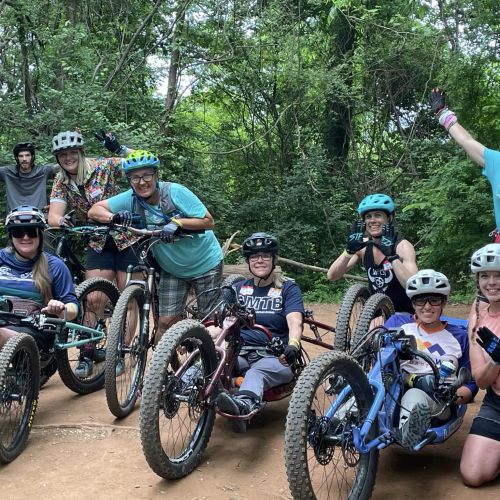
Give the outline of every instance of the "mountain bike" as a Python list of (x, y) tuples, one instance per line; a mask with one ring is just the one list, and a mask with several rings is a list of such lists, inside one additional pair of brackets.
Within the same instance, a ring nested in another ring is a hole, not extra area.
[[(403, 374), (400, 367), (400, 359), (419, 357), (431, 366), (435, 387), (440, 387), (439, 396), (443, 409), (449, 409), (450, 416), (445, 420), (434, 419), (420, 442), (414, 446), (413, 451), (420, 451), (425, 445), (442, 443), (458, 430), (463, 421), (467, 405), (457, 406), (455, 402), (457, 388), (470, 380), (470, 372), (462, 367), (455, 382), (450, 385), (439, 385), (439, 371), (435, 363), (427, 354), (417, 350), (415, 338), (401, 330), (389, 330), (383, 327), (378, 327), (364, 335), (353, 351), (353, 356), (337, 351), (330, 352), (317, 357), (304, 369), (293, 392), (288, 411), (285, 434), (285, 461), (289, 485), (293, 498), (333, 498), (365, 499), (370, 497), (375, 483), (380, 450), (400, 441), (401, 437), (398, 428), (401, 398), (404, 386)], [(356, 359), (356, 355), (360, 360), (370, 358), (366, 365), (372, 367), (367, 375)]]

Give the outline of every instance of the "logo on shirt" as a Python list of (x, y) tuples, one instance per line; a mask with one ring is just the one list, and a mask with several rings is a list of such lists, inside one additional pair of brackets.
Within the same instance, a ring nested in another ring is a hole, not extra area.
[(373, 288), (378, 291), (385, 292), (393, 279), (394, 275), (392, 270), (378, 269), (373, 269), (371, 267), (368, 271), (368, 278)]

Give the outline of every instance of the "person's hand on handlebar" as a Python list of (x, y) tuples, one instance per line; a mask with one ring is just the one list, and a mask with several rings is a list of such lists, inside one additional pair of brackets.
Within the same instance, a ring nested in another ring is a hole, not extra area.
[(121, 225), (127, 227), (131, 226), (133, 218), (133, 216), (131, 212), (127, 210), (121, 210), (113, 215), (111, 222), (115, 224)]
[(54, 299), (51, 299), (45, 307), (41, 309), (42, 313), (55, 315), (59, 317), (63, 317), (66, 307), (65, 303), (62, 302)]
[(59, 227), (74, 227), (74, 225), (71, 218), (71, 214), (67, 214), (65, 215), (59, 219), (58, 223)]
[(164, 225), (160, 233), (160, 239), (166, 243), (170, 243), (174, 242), (176, 236), (180, 231), (182, 226), (178, 222), (176, 219), (172, 219), (168, 224)]

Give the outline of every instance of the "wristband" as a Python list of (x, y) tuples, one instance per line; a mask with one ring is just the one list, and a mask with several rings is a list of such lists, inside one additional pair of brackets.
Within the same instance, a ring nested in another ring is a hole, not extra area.
[(178, 226), (182, 228), (183, 226), (183, 225), (180, 221), (180, 220), (175, 218), (171, 218), (171, 222), (173, 222), (177, 224)]
[(351, 258), (354, 254), (355, 253), (351, 254), (346, 250), (345, 249), (342, 255), (344, 257), (346, 257)]
[(301, 347), (301, 343), (300, 340), (294, 338), (290, 338), (292, 339), (289, 339), (288, 344), (291, 345), (295, 346), (299, 351)]
[(392, 255), (394, 256), (387, 257), (387, 261), (391, 263), (396, 260), (400, 259), (400, 256), (397, 254)]
[(439, 115), (439, 123), (448, 131), (450, 127), (456, 123), (457, 122), (457, 118), (454, 112), (446, 108), (446, 109), (442, 111)]

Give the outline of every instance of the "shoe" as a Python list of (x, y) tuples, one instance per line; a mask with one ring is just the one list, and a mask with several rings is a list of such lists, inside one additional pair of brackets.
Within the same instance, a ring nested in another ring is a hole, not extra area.
[(106, 357), (106, 349), (104, 348), (97, 348), (99, 349), (95, 349), (93, 356), (93, 361), (96, 363), (101, 363), (105, 361)]
[(412, 409), (406, 422), (401, 426), (401, 443), (403, 447), (410, 449), (414, 449), (415, 446), (423, 440), (431, 422), (431, 412), (429, 407), (421, 403), (417, 403)]
[(116, 362), (115, 373), (116, 377), (117, 377), (121, 376), (124, 372), (125, 368), (125, 363), (123, 358), (121, 358)]
[(75, 368), (74, 373), (76, 377), (81, 378), (86, 378), (90, 376), (92, 374), (93, 370), (93, 361), (88, 358), (84, 358), (79, 361), (79, 362), (77, 367)]
[(230, 415), (240, 416), (243, 415), (248, 415), (253, 409), (255, 405), (253, 403), (250, 399), (232, 396), (226, 392), (221, 392), (217, 398), (216, 403), (219, 410)]

